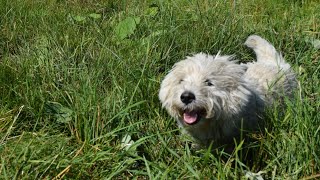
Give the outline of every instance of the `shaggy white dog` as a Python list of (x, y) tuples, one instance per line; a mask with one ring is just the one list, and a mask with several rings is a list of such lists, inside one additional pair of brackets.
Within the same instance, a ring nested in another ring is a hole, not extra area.
[(214, 147), (224, 144), (228, 144), (233, 142), (233, 138), (239, 138), (241, 133), (245, 131), (253, 131), (257, 130), (263, 126), (263, 122), (261, 116), (266, 106), (270, 106), (277, 99), (283, 99), (284, 96), (291, 96), (292, 92), (296, 85), (295, 75), (290, 68), (290, 66), (268, 41), (256, 35), (250, 35), (244, 44), (255, 51), (257, 62), (242, 64), (238, 64), (233, 56), (225, 56), (217, 55), (213, 56), (202, 53), (197, 54), (175, 64), (173, 68), (162, 82), (159, 94), (159, 99), (170, 115), (177, 119), (179, 126), (183, 128), (184, 132), (192, 136), (197, 145), (207, 146), (213, 143)]

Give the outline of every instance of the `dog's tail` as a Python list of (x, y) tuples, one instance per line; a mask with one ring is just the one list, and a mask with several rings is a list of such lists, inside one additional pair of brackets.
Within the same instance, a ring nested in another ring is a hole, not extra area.
[(244, 44), (248, 47), (254, 50), (255, 53), (257, 57), (257, 62), (266, 63), (276, 63), (277, 65), (286, 64), (281, 54), (276, 51), (275, 47), (266, 40), (257, 35), (250, 35), (247, 39)]

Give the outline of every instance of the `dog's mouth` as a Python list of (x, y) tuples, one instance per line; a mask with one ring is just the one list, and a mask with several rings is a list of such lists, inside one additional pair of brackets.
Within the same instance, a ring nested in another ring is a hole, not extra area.
[(193, 110), (194, 111), (189, 111), (185, 110), (183, 113), (183, 122), (189, 125), (193, 125), (199, 122), (201, 118), (201, 117), (205, 116), (202, 114), (205, 114), (201, 111), (197, 111)]
[(194, 111), (188, 112), (187, 111), (183, 113), (183, 121), (188, 124), (190, 124), (188, 125), (194, 124), (198, 121), (199, 117), (198, 113)]

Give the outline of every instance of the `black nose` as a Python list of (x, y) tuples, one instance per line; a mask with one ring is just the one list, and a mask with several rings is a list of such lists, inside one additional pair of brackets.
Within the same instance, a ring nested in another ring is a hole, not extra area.
[(195, 95), (193, 93), (186, 91), (187, 92), (183, 92), (180, 97), (180, 98), (183, 103), (187, 105), (188, 104), (195, 100)]

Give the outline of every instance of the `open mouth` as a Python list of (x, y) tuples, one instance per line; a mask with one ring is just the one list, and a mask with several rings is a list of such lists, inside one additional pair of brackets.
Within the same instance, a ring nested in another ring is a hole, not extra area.
[(199, 117), (197, 113), (194, 111), (190, 111), (192, 112), (184, 112), (183, 115), (183, 121), (186, 123), (191, 125), (192, 124), (196, 123), (198, 121), (198, 117)]
[(200, 111), (194, 111), (196, 110), (190, 111), (185, 110), (183, 113), (183, 120), (186, 124), (191, 125), (196, 124), (201, 118), (202, 116), (203, 118), (204, 112)]

